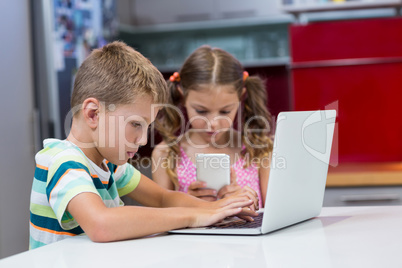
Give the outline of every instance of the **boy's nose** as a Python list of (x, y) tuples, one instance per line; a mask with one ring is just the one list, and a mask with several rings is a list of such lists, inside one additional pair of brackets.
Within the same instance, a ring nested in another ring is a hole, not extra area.
[(148, 136), (146, 131), (144, 132), (143, 132), (141, 136), (137, 138), (136, 143), (135, 141), (136, 145), (143, 146), (147, 144), (147, 136)]

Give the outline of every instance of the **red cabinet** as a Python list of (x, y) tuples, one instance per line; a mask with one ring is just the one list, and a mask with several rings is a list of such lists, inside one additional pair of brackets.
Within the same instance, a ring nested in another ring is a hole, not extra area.
[(303, 25), (290, 25), (291, 77), (291, 82), (294, 110), (322, 109), (336, 107), (338, 111), (338, 141), (337, 146), (339, 163), (354, 162), (402, 162), (402, 18), (385, 18), (345, 21), (319, 22)]

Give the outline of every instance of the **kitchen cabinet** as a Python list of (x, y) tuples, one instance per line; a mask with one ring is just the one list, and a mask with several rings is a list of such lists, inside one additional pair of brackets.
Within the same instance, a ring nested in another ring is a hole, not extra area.
[[(390, 173), (389, 166), (400, 166), (402, 162), (402, 129), (400, 105), (402, 94), (402, 19), (398, 17), (373, 19), (320, 22), (290, 26), (291, 84), (294, 110), (305, 110), (333, 108), (337, 109), (337, 133), (333, 146), (335, 152), (332, 156), (333, 167), (330, 167), (327, 186), (392, 185), (402, 185), (402, 168)], [(340, 177), (337, 171), (346, 172)], [(352, 172), (347, 171), (353, 165)], [(378, 168), (373, 170), (373, 165)]]
[(402, 97), (402, 34), (402, 21), (402, 18), (359, 20), (315, 23), (304, 25), (294, 25), (290, 26), (291, 52), (291, 75), (294, 110), (324, 109), (329, 106), (336, 106), (338, 113), (338, 141), (337, 145), (339, 163), (346, 162), (383, 162), (402, 161), (402, 126), (400, 118), (400, 101)]
[(124, 41), (131, 46), (135, 48), (151, 60), (154, 65), (162, 72), (169, 72), (177, 70), (188, 56), (197, 48), (202, 45), (206, 44), (224, 49), (235, 56), (245, 67), (272, 66), (281, 66), (289, 64), (288, 39), (288, 26), (292, 19), (233, 19), (213, 21), (178, 23), (161, 25), (134, 27), (135, 26), (121, 25), (119, 39)]
[(345, 19), (353, 19), (360, 18), (358, 19), (377, 17), (388, 17), (400, 14), (402, 2), (401, 0), (352, 0), (354, 1), (341, 0), (337, 1), (333, 0), (282, 0), (282, 11), (294, 15), (296, 22), (302, 23), (306, 23), (309, 21), (327, 21)]

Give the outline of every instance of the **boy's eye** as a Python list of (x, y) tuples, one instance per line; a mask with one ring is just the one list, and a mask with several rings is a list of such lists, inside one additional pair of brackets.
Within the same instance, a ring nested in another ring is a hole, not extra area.
[(137, 122), (134, 122), (132, 123), (133, 127), (138, 128), (142, 127), (142, 124)]

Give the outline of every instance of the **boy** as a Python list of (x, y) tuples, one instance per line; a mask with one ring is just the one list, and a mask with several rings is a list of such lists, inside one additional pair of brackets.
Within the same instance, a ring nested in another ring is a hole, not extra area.
[[(159, 71), (145, 58), (138, 52), (121, 42), (113, 42), (100, 49), (95, 49), (79, 68), (75, 80), (71, 103), (73, 118), (71, 130), (66, 140), (49, 139), (44, 141), (44, 148), (35, 157), (37, 165), (32, 189), (30, 211), (30, 249), (36, 248), (74, 235), (87, 234), (92, 241), (103, 242), (134, 238), (178, 228), (210, 225), (232, 215), (239, 215), (249, 220), (256, 215), (255, 211), (246, 208), (257, 202), (256, 197), (247, 192), (213, 202), (206, 202), (183, 193), (165, 190), (149, 179), (142, 175), (126, 161), (133, 156), (140, 146), (147, 143), (147, 128), (154, 120), (159, 108), (155, 107), (166, 102), (168, 96), (165, 82)], [(124, 206), (120, 198), (125, 194), (147, 207)]]

